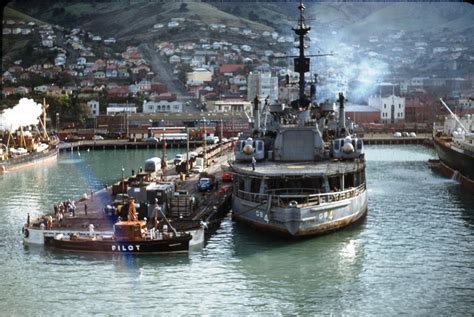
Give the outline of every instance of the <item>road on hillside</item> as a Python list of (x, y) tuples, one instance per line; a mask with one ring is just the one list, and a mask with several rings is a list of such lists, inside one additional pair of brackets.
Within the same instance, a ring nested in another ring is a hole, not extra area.
[(196, 112), (201, 110), (196, 107), (198, 100), (193, 98), (187, 91), (183, 83), (177, 79), (173, 73), (173, 69), (165, 59), (159, 54), (154, 50), (153, 44), (147, 43), (139, 45), (139, 47), (144, 56), (148, 58), (150, 65), (152, 69), (155, 74), (155, 79), (160, 82), (167, 84), (168, 91), (177, 95), (177, 100), (185, 102), (186, 101), (191, 100), (191, 104), (185, 107), (182, 111), (191, 112)]

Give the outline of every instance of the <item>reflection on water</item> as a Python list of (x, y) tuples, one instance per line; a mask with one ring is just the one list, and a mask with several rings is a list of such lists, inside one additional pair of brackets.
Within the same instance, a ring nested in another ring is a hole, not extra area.
[(457, 183), (433, 172), (426, 166), (426, 161), (436, 155), (433, 151), (421, 146), (367, 146), (367, 173), (369, 208), (367, 217), (358, 225), (318, 238), (293, 241), (263, 235), (233, 222), (231, 218), (226, 218), (220, 227), (201, 250), (195, 250), (188, 255), (139, 257), (116, 255), (73, 254), (22, 245), (20, 229), (28, 211), (34, 216), (52, 208), (53, 202), (75, 197), (108, 184), (121, 177), (122, 165), (126, 176), (140, 168), (146, 158), (162, 155), (158, 150), (111, 150), (85, 151), (61, 154), (59, 162), (35, 169), (0, 175), (0, 263), (3, 269), (3, 277), (0, 281), (0, 307), (4, 315), (89, 314), (173, 315), (180, 314), (229, 314), (314, 315), (318, 314), (381, 315), (409, 314), (434, 315), (469, 315), (474, 311), (473, 296), (474, 269), (471, 262), (474, 257), (474, 195), (462, 190)]

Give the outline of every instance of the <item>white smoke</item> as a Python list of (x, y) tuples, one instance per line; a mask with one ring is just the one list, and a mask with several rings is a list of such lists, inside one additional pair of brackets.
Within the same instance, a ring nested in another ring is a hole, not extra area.
[(319, 74), (321, 81), (319, 87), (318, 99), (334, 99), (340, 91), (342, 92), (353, 101), (366, 101), (368, 96), (373, 94), (378, 84), (390, 76), (389, 66), (382, 56), (366, 50), (357, 49), (353, 47), (341, 42), (340, 37), (337, 37), (325, 34), (321, 34), (319, 43), (313, 46), (309, 50), (310, 54), (329, 53), (333, 53), (336, 55), (320, 58), (312, 58), (312, 70)]
[(12, 108), (7, 109), (3, 111), (0, 115), (0, 130), (15, 131), (22, 127), (32, 125), (37, 125), (39, 121), (38, 120), (39, 117), (43, 112), (41, 104), (37, 103), (32, 99), (26, 98), (21, 98), (18, 104)]

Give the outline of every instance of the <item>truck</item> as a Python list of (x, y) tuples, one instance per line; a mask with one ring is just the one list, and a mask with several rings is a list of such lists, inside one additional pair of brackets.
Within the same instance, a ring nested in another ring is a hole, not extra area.
[(193, 168), (192, 167), (191, 172), (196, 173), (202, 173), (204, 170), (204, 158), (200, 157), (196, 157)]

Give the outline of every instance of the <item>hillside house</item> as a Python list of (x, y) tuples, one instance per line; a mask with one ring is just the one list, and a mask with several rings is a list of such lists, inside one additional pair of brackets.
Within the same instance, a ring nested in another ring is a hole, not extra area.
[(87, 106), (89, 107), (92, 117), (94, 117), (98, 116), (100, 112), (100, 108), (99, 101), (93, 99), (87, 102)]
[(211, 82), (212, 80), (212, 72), (204, 68), (194, 68), (192, 72), (188, 72), (187, 75), (187, 84), (194, 84), (207, 82)]
[(231, 77), (237, 74), (237, 73), (241, 73), (243, 72), (245, 68), (244, 64), (227, 64), (219, 67), (219, 74), (226, 76)]
[(82, 57), (77, 58), (76, 63), (76, 64), (81, 65), (86, 65), (87, 61), (87, 59), (86, 58), (81, 56)]

